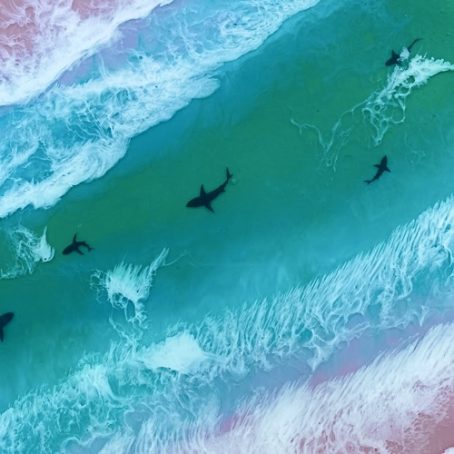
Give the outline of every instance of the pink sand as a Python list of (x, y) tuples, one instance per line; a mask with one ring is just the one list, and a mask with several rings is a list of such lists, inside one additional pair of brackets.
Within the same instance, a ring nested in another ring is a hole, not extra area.
[(58, 36), (59, 31), (65, 32), (65, 23), (52, 23), (52, 16), (53, 8), (64, 6), (79, 14), (81, 20), (91, 17), (110, 17), (120, 4), (120, 0), (64, 0), (49, 2), (45, 9), (37, 10), (33, 0), (2, 0), (0, 4), (0, 60), (14, 59), (18, 63), (21, 59), (29, 57), (36, 49), (43, 32), (51, 30)]

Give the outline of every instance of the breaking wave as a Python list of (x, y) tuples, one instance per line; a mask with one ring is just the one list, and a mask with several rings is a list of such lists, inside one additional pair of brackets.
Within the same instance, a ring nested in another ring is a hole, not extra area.
[(228, 429), (219, 424), (222, 415), (206, 416), (201, 424), (191, 428), (179, 443), (162, 441), (157, 438), (155, 422), (144, 423), (135, 444), (135, 450), (123, 451), (140, 453), (153, 452), (175, 452), (224, 453), (226, 445), (233, 453), (273, 453), (281, 452), (294, 453), (337, 452), (395, 454), (411, 454), (416, 453), (437, 454), (454, 443), (453, 431), (446, 431), (454, 417), (453, 407), (454, 395), (454, 324), (436, 326), (421, 340), (413, 343), (403, 350), (394, 352), (380, 358), (370, 365), (349, 376), (323, 383), (314, 388), (304, 384), (289, 385), (274, 395), (261, 393), (254, 399), (239, 406), (236, 415), (232, 417)]
[(86, 2), (68, 0), (50, 1), (26, 1), (3, 3), (0, 15), (0, 59), (1, 63), (0, 76), (0, 106), (26, 102), (44, 90), (66, 70), (83, 58), (87, 57), (119, 35), (117, 26), (130, 20), (145, 17), (158, 6), (168, 4), (172, 0), (134, 0), (130, 1), (118, 0), (97, 0)]
[(169, 119), (192, 100), (210, 95), (218, 86), (217, 73), (224, 63), (235, 60), (257, 48), (291, 16), (316, 4), (318, 0), (262, 1), (249, 0), (240, 2), (225, 2), (223, 6), (202, 4), (200, 8), (168, 7), (166, 14), (152, 14), (135, 24), (136, 28), (130, 32), (141, 45), (136, 49), (127, 49), (122, 53), (123, 64), (109, 63), (107, 57), (94, 60), (88, 76), (74, 84), (55, 84), (45, 93), (25, 105), (3, 110), (0, 123), (4, 135), (0, 145), (0, 218), (31, 205), (36, 208), (51, 207), (73, 186), (102, 176), (122, 158), (132, 137), (159, 123)]
[[(106, 355), (85, 357), (77, 369), (67, 380), (52, 388), (41, 388), (19, 399), (0, 415), (0, 451), (7, 453), (24, 450), (24, 443), (29, 443), (44, 453), (57, 451), (63, 447), (67, 450), (88, 449), (107, 452), (117, 446), (123, 446), (133, 452), (153, 452), (154, 447), (173, 446), (172, 453), (184, 446), (191, 427), (215, 427), (226, 403), (222, 396), (229, 396), (228, 405), (239, 405), (244, 396), (233, 397), (229, 386), (256, 372), (273, 369), (284, 361), (294, 359), (314, 369), (340, 346), (367, 331), (376, 332), (422, 322), (429, 312), (435, 313), (450, 304), (446, 295), (452, 294), (454, 231), (454, 198), (450, 198), (423, 213), (414, 221), (397, 229), (390, 238), (367, 254), (360, 255), (335, 271), (302, 288), (217, 316), (206, 317), (198, 324), (180, 324), (169, 330), (166, 339), (151, 345), (141, 345), (139, 338), (129, 337), (127, 342), (114, 343)], [(452, 359), (451, 327), (430, 334), (418, 351), (423, 352), (435, 345), (441, 356), (436, 361), (429, 355), (423, 360), (429, 365), (421, 379), (443, 377), (443, 369)], [(396, 386), (406, 375), (390, 374), (389, 378)], [(305, 441), (323, 436), (314, 429), (306, 435)], [(427, 399), (421, 401), (421, 405), (435, 400), (420, 390)], [(88, 434), (83, 440), (73, 438), (75, 433)], [(428, 380), (430, 394), (436, 390)], [(304, 396), (310, 391), (303, 389), (300, 393)]]

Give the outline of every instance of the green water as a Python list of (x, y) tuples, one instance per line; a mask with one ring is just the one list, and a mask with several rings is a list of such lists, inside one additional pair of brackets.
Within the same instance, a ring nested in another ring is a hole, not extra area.
[[(56, 207), (35, 214), (28, 210), (12, 219), (39, 232), (47, 225), (49, 242), (57, 251), (54, 261), (38, 266), (33, 275), (0, 282), (3, 310), (14, 310), (16, 318), (7, 331), (8, 341), (0, 348), (2, 407), (40, 383), (56, 383), (75, 367), (83, 352), (103, 352), (116, 335), (107, 321), (113, 310), (104, 302), (96, 302), (96, 291), (90, 287), (90, 277), (95, 269), (107, 271), (123, 260), (135, 264), (149, 264), (165, 247), (170, 248), (169, 266), (159, 270), (150, 299), (146, 303), (150, 323), (145, 342), (163, 339), (168, 327), (182, 320), (196, 322), (209, 313), (213, 314), (305, 284), (385, 239), (396, 226), (409, 221), (430, 205), (452, 193), (453, 139), (454, 72), (438, 75), (408, 97), (405, 123), (391, 127), (380, 146), (374, 147), (371, 140), (372, 128), (357, 114), (345, 124), (354, 127), (344, 148), (325, 155), (313, 130), (298, 130), (289, 120), (316, 125), (327, 140), (334, 123), (345, 112), (385, 86), (389, 70), (383, 65), (393, 47), (397, 51), (415, 37), (424, 38), (414, 51), (454, 62), (451, 32), (454, 4), (403, 1), (397, 6), (390, 1), (379, 7), (344, 6), (322, 19), (312, 10), (289, 22), (266, 46), (239, 62), (232, 63), (220, 77), (221, 88), (208, 99), (198, 100), (167, 122), (132, 140), (127, 157), (102, 179), (73, 189)], [(198, 194), (201, 182), (210, 190), (222, 182), (227, 165), (236, 179), (213, 205), (216, 214), (184, 207), (187, 201)], [(60, 255), (75, 231), (97, 249), (85, 257)], [(371, 187), (364, 184), (383, 154), (388, 154), (392, 172)]]

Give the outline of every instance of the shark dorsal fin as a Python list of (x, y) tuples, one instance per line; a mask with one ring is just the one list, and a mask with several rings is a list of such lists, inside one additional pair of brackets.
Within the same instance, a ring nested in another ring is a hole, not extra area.
[(205, 197), (206, 196), (206, 192), (204, 188), (204, 187), (203, 183), (200, 188), (200, 195), (201, 197)]
[(76, 243), (77, 241), (77, 233), (75, 233), (73, 237), (73, 243)]

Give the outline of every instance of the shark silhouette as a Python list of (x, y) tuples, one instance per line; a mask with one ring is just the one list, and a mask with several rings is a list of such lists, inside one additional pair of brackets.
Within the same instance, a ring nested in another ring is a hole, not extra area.
[(379, 164), (375, 164), (374, 167), (376, 167), (377, 171), (375, 175), (372, 179), (364, 181), (368, 184), (369, 184), (377, 180), (381, 177), (384, 172), (391, 172), (387, 165), (387, 156), (385, 155), (381, 160)]
[(63, 251), (63, 255), (67, 255), (73, 252), (76, 252), (81, 255), (84, 255), (80, 248), (83, 246), (84, 247), (89, 251), (93, 250), (95, 248), (93, 248), (84, 241), (77, 241), (77, 234), (74, 234), (73, 239), (71, 244), (66, 247)]
[(9, 312), (0, 316), (0, 341), (3, 342), (4, 340), (4, 330), (3, 332), (4, 327), (10, 323), (10, 322), (14, 317), (14, 313), (10, 312)]
[(215, 213), (210, 203), (217, 198), (221, 194), (225, 191), (226, 186), (233, 176), (230, 172), (228, 168), (226, 168), (226, 178), (224, 182), (219, 186), (212, 191), (206, 192), (202, 183), (200, 190), (200, 195), (192, 199), (186, 204), (187, 207), (194, 208), (203, 206), (213, 213)]
[[(391, 56), (385, 63), (386, 66), (391, 66), (399, 64), (401, 60), (400, 54), (397, 54), (393, 49), (391, 55)], [(412, 48), (415, 44), (417, 42), (421, 40), (421, 38), (417, 38), (408, 46), (405, 49), (410, 53)]]

